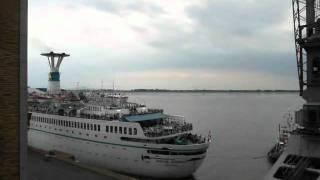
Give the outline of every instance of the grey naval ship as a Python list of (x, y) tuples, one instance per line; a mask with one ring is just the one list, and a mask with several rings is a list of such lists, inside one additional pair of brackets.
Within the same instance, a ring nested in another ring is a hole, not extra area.
[(300, 92), (301, 95), (305, 101), (302, 108), (295, 112), (295, 118), (296, 128), (291, 134), (285, 149), (281, 155), (268, 173), (265, 178), (267, 180), (277, 180), (281, 179), (286, 180), (320, 180), (320, 95), (320, 21), (319, 17), (320, 13), (320, 0), (292, 0), (293, 9), (294, 27), (295, 43)]
[(180, 178), (189, 176), (196, 171), (203, 161), (206, 156), (207, 150), (211, 141), (211, 135), (207, 137), (202, 136), (192, 133), (193, 125), (187, 122), (184, 117), (166, 114), (162, 109), (152, 109), (142, 104), (128, 102), (128, 97), (122, 94), (112, 92), (108, 93), (100, 91), (92, 91), (82, 92), (68, 91), (60, 89), (60, 75), (59, 68), (63, 59), (70, 55), (63, 53), (57, 53), (52, 52), (41, 54), (48, 58), (50, 68), (49, 77), (49, 84), (46, 92), (42, 92), (36, 89), (29, 88), (28, 105), (28, 145), (34, 148), (46, 151), (57, 151), (67, 153), (73, 155), (78, 162), (97, 167), (109, 169), (118, 172), (146, 177), (167, 178)]

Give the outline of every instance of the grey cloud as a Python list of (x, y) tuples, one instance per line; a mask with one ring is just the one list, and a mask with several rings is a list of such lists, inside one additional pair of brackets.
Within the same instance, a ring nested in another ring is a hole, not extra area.
[(147, 14), (145, 15), (153, 16), (158, 15), (164, 13), (163, 9), (159, 6), (156, 5), (151, 2), (153, 1), (148, 2), (142, 1), (124, 1), (104, 0), (83, 0), (83, 3), (88, 6), (93, 7), (100, 11), (112, 13), (120, 15), (132, 12), (141, 12)]
[(283, 21), (286, 20), (287, 10), (291, 8), (291, 4), (289, 2), (276, 0), (258, 0), (250, 2), (230, 0), (226, 1), (220, 1), (210, 1), (203, 7), (190, 7), (187, 11), (189, 17), (195, 20), (198, 24), (204, 28), (213, 29), (217, 29), (231, 36), (250, 36), (263, 29)]

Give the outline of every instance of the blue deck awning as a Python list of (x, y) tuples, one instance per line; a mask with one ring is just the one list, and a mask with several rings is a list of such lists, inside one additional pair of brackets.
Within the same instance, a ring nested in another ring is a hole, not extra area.
[(124, 117), (124, 121), (132, 122), (136, 122), (147, 121), (159, 119), (167, 117), (165, 116), (167, 115), (160, 113), (151, 113), (153, 114), (149, 114), (133, 115)]

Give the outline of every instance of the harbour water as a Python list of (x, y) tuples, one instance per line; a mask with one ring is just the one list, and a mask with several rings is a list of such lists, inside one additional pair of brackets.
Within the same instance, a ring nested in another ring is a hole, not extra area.
[(298, 93), (133, 93), (129, 95), (129, 100), (135, 102), (146, 103), (148, 106), (162, 108), (170, 114), (183, 115), (190, 121), (194, 123), (194, 131), (206, 136), (211, 129), (214, 140), (211, 146), (208, 150), (207, 157), (202, 165), (194, 175), (193, 179), (202, 180), (210, 180), (214, 179), (221, 180), (234, 180), (240, 179), (251, 180), (262, 179), (262, 176), (266, 174), (271, 166), (266, 157), (267, 152), (275, 142), (278, 131), (278, 124), (285, 121), (283, 115), (289, 111), (293, 113), (298, 107), (302, 105), (303, 101), (298, 95)]
[[(271, 166), (266, 157), (267, 152), (275, 142), (278, 131), (278, 123), (284, 122), (283, 115), (289, 111), (294, 112), (304, 102), (296, 93), (129, 93), (129, 101), (144, 103), (151, 107), (158, 108), (162, 108), (170, 114), (181, 115), (185, 116), (187, 120), (194, 123), (194, 130), (206, 137), (210, 129), (214, 140), (209, 149), (205, 160), (201, 166), (191, 179), (202, 180), (253, 180), (262, 179), (267, 173)], [(31, 173), (29, 175), (30, 179), (48, 179), (48, 176), (59, 177), (58, 179), (73, 179), (78, 174), (84, 177), (91, 177), (88, 179), (99, 179), (104, 178), (100, 175), (96, 175), (79, 168), (72, 168), (65, 164), (57, 162), (43, 162), (41, 156), (37, 156), (33, 154), (29, 154), (30, 158), (28, 168)], [(54, 169), (59, 169), (56, 171), (51, 171)], [(112, 178), (105, 177), (107, 180)]]

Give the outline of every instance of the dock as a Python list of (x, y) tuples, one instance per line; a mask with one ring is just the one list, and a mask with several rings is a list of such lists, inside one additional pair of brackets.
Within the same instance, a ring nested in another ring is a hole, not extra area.
[(72, 179), (79, 180), (86, 180), (90, 179), (95, 180), (136, 180), (138, 179), (129, 176), (117, 173), (109, 170), (92, 167), (86, 165), (76, 161), (68, 155), (64, 153), (59, 152), (55, 152), (55, 155), (50, 157), (46, 156), (47, 152), (42, 151), (35, 149), (28, 148), (28, 164), (27, 162), (28, 171), (27, 169), (28, 174), (27, 176), (29, 180), (40, 180), (44, 179), (49, 180), (74, 180)]

